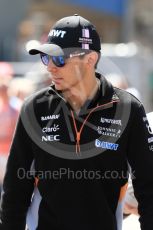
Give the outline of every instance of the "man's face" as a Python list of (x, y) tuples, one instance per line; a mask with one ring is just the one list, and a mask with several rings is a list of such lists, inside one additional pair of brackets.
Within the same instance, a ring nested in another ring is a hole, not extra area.
[(77, 86), (77, 85), (81, 85), (81, 83), (83, 79), (85, 76), (87, 68), (86, 62), (86, 58), (85, 57), (81, 58), (77, 57), (73, 57), (66, 60), (66, 64), (62, 67), (59, 67), (55, 66), (51, 60), (50, 61), (48, 66), (47, 69), (51, 74), (51, 78), (55, 85), (55, 88), (58, 90), (65, 91)]

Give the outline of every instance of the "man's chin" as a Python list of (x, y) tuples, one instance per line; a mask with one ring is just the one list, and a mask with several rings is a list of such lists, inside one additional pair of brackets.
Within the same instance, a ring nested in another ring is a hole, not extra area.
[(58, 90), (63, 91), (67, 90), (67, 87), (65, 87), (59, 84), (55, 84), (55, 89)]

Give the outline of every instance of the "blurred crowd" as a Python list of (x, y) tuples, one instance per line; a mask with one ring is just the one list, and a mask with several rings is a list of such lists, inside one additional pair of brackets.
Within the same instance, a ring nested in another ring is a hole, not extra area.
[(7, 159), (13, 135), (18, 117), (18, 115), (24, 99), (34, 92), (50, 84), (51, 82), (48, 72), (40, 71), (38, 68), (38, 72), (34, 72), (34, 71), (26, 73), (25, 76), (21, 77), (15, 77), (15, 75), (13, 67), (10, 63), (4, 62), (0, 62), (0, 187), (1, 187), (4, 175)]

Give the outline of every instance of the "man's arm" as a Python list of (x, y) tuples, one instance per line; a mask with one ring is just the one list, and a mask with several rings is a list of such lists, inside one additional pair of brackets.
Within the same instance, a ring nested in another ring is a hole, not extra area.
[(124, 211), (123, 209), (124, 214), (128, 214), (126, 215), (133, 214), (138, 215), (138, 204), (136, 199), (134, 195), (133, 187), (131, 179), (129, 179), (128, 182), (128, 187), (126, 193), (124, 207)]
[(29, 175), (26, 173), (30, 171), (31, 165), (33, 161), (32, 144), (30, 139), (25, 130), (20, 117), (19, 118), (13, 141), (11, 148), (10, 153), (7, 164), (5, 177), (4, 178), (2, 197), (0, 213), (0, 230), (25, 230), (26, 213), (31, 200), (31, 198), (34, 186), (34, 178), (32, 177), (29, 178)]
[(138, 201), (138, 211), (140, 215), (141, 230), (152, 230), (153, 226), (153, 141), (153, 137), (152, 132), (149, 126), (144, 109), (141, 104), (137, 109), (135, 113), (134, 118), (132, 123), (129, 137), (128, 152), (128, 160), (132, 169), (133, 176), (134, 176), (132, 181), (134, 189), (134, 193)]

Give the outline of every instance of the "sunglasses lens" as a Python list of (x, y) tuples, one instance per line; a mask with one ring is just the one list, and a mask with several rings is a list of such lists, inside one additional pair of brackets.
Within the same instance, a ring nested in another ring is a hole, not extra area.
[(40, 54), (41, 58), (42, 61), (44, 65), (48, 66), (50, 59), (51, 59), (54, 64), (58, 67), (63, 67), (65, 64), (65, 60), (64, 56), (50, 56), (46, 54)]
[(45, 54), (41, 54), (40, 57), (41, 55), (41, 59), (44, 65), (48, 66), (49, 62), (49, 58), (50, 60), (49, 55)]
[(52, 62), (58, 67), (63, 67), (65, 65), (65, 61), (64, 56), (53, 56), (52, 58)]

